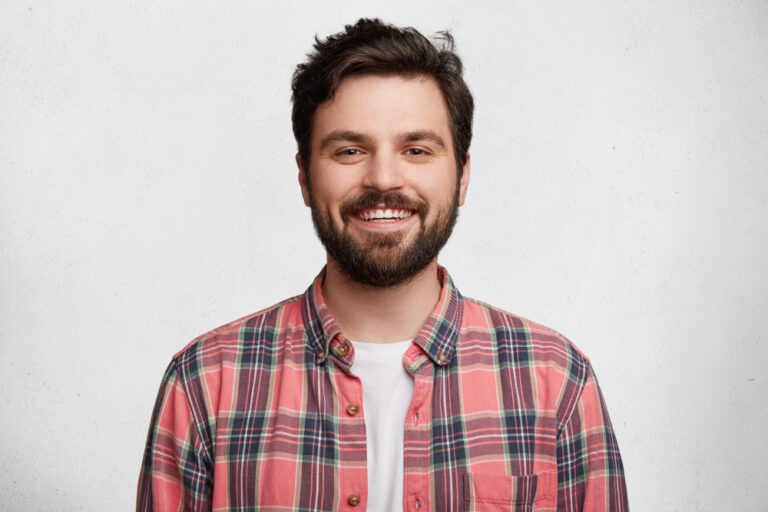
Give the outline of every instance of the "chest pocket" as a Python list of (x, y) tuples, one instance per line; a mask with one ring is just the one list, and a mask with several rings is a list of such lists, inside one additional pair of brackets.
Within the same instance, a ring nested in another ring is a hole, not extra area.
[(557, 482), (557, 471), (550, 471), (536, 474), (520, 476), (511, 476), (486, 473), (468, 472), (464, 474), (464, 484), (465, 512), (494, 512), (498, 511), (531, 512), (547, 512), (556, 510)]

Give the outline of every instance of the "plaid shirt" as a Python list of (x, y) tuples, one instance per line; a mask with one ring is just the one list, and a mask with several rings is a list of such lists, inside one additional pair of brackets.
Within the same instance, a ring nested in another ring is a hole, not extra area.
[[(321, 294), (322, 272), (305, 294), (219, 328), (194, 341), (174, 357), (165, 374), (154, 409), (138, 489), (137, 511), (247, 511), (310, 511), (365, 510), (367, 502), (366, 442), (362, 387), (354, 372), (354, 348), (330, 315)], [(622, 462), (603, 399), (589, 361), (566, 339), (552, 330), (462, 296), (441, 267), (442, 291), (436, 308), (402, 358), (416, 384), (404, 427), (404, 510), (466, 511), (481, 510), (567, 511), (628, 510)]]

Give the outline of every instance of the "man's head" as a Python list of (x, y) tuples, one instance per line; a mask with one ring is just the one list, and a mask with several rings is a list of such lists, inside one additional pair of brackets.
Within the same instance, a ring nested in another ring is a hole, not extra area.
[[(449, 237), (465, 195), (469, 176), (468, 146), (471, 135), (472, 98), (461, 77), (461, 63), (450, 47), (438, 49), (414, 29), (398, 29), (376, 21), (363, 20), (323, 42), (318, 40), (308, 62), (299, 66), (294, 76), (294, 129), (299, 147), (297, 159), (305, 202), (312, 208), (312, 216), (318, 235), (340, 270), (359, 283), (379, 287), (393, 286), (407, 281), (433, 261)], [(450, 44), (449, 35), (443, 34), (443, 40)]]
[(293, 104), (292, 119), (294, 135), (297, 141), (299, 158), (305, 172), (309, 170), (310, 145), (315, 112), (321, 104), (332, 99), (343, 80), (348, 77), (370, 75), (394, 75), (409, 78), (424, 76), (432, 78), (440, 88), (449, 115), (456, 165), (460, 172), (464, 167), (472, 136), (472, 123), (474, 107), (473, 98), (462, 76), (463, 68), (460, 58), (454, 51), (453, 37), (447, 32), (438, 33), (437, 46), (412, 27), (398, 28), (375, 19), (361, 19), (354, 25), (347, 25), (344, 31), (331, 36), (324, 40), (316, 38), (315, 51), (309, 54), (307, 61), (298, 65), (292, 78)]

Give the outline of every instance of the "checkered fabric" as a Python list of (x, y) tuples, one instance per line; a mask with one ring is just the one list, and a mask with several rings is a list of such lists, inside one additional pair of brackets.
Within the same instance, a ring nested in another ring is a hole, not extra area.
[[(354, 375), (354, 348), (330, 315), (321, 294), (322, 272), (305, 294), (226, 325), (195, 340), (175, 356), (165, 373), (152, 417), (138, 489), (137, 511), (359, 511), (367, 507), (365, 414), (361, 383)], [(404, 355), (403, 364), (416, 381), (404, 427), (404, 510), (464, 511), (487, 510), (555, 511), (628, 511), (622, 462), (607, 411), (590, 363), (568, 340), (550, 329), (460, 295), (445, 270), (439, 269), (443, 289), (436, 308)]]

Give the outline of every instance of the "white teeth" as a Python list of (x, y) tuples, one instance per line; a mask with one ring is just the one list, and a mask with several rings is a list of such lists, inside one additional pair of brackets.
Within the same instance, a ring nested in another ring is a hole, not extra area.
[(367, 221), (383, 219), (392, 220), (408, 218), (412, 213), (411, 211), (398, 209), (377, 209), (375, 210), (366, 210), (359, 213), (357, 217)]

